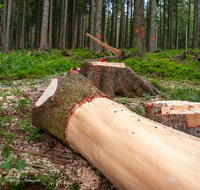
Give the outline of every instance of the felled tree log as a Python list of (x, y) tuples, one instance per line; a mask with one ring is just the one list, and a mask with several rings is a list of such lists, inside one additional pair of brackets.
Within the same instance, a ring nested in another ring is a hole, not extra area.
[(89, 79), (93, 84), (94, 85), (103, 92), (108, 95), (112, 95), (114, 94), (122, 96), (127, 95), (130, 97), (141, 97), (146, 93), (153, 95), (157, 94), (158, 92), (157, 88), (155, 87), (149, 82), (145, 80), (134, 72), (134, 71), (129, 68), (126, 68), (124, 64), (122, 63), (106, 63), (93, 62), (89, 63), (86, 63), (82, 64), (81, 68), (80, 73), (81, 74)]
[(200, 153), (200, 143), (199, 139), (192, 137), (140, 116), (132, 112), (122, 105), (111, 100), (102, 93), (82, 76), (74, 74), (70, 76), (56, 79), (53, 79), (51, 84), (36, 103), (32, 111), (32, 120), (34, 125), (42, 128), (50, 132), (64, 143), (69, 145), (83, 156), (90, 162), (116, 186), (120, 190), (132, 189), (143, 190), (163, 190), (174, 189), (178, 190), (187, 189), (200, 189), (200, 161), (199, 157)]
[(173, 101), (160, 101), (150, 102), (146, 104), (146, 117), (150, 119), (163, 124), (167, 126), (184, 132), (195, 136), (200, 137), (200, 103), (196, 102), (179, 101), (175, 100)]

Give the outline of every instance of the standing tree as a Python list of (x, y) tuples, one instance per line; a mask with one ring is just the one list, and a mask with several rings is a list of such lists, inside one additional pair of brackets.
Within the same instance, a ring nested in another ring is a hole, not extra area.
[(150, 25), (150, 29), (149, 44), (149, 52), (150, 52), (154, 53), (155, 51), (155, 17), (156, 13), (155, 10), (156, 4), (156, 0), (151, 0), (150, 3), (150, 18), (151, 20)]
[(2, 21), (3, 29), (2, 40), (3, 48), (5, 51), (5, 43), (6, 29), (6, 20), (7, 6), (7, 0), (4, 0), (3, 9), (3, 16)]
[(170, 49), (173, 49), (173, 12), (174, 14), (173, 9), (173, 0), (171, 0), (171, 16), (170, 29)]
[(50, 0), (50, 12), (49, 17), (50, 15), (49, 22), (49, 39), (48, 43), (49, 45), (49, 49), (52, 49), (52, 25), (53, 27), (52, 23), (53, 25), (52, 20), (53, 16), (52, 12), (53, 6), (53, 0)]
[[(93, 37), (94, 35), (94, 19), (95, 21), (94, 16), (94, 10), (95, 0), (91, 0), (90, 7), (90, 33)], [(94, 42), (90, 37), (89, 40), (89, 49), (92, 50), (93, 50), (94, 46)]]
[(144, 12), (144, 0), (135, 0), (134, 3), (134, 24), (133, 28), (134, 32), (134, 44), (135, 48), (138, 48), (138, 53), (137, 51), (136, 55), (141, 57), (145, 57), (145, 44), (144, 42), (145, 38), (144, 31), (145, 27)]
[(120, 31), (119, 44), (119, 48), (123, 48), (123, 47), (124, 43), (123, 45), (124, 41), (124, 8), (125, 10), (124, 5), (125, 5), (124, 1), (126, 0), (122, 0), (121, 5), (121, 11), (120, 26)]
[(116, 15), (115, 11), (116, 13), (115, 8), (115, 2), (116, 0), (111, 1), (113, 2), (113, 6), (111, 7), (113, 7), (112, 12), (112, 16), (111, 31), (111, 43), (110, 43), (112, 47), (114, 47), (115, 33), (115, 24), (114, 26), (115, 22), (115, 13)]
[(42, 25), (41, 31), (41, 35), (40, 44), (39, 51), (45, 51), (47, 47), (47, 39), (48, 25), (48, 21), (49, 5), (49, 0), (44, 0), (43, 9)]
[(22, 44), (22, 49), (25, 49), (25, 28), (26, 14), (26, 0), (24, 0), (23, 14), (22, 30), (22, 39), (21, 44), (22, 42), (21, 46)]
[(194, 0), (194, 18), (193, 33), (193, 46), (194, 50), (196, 48), (198, 48), (198, 34), (199, 36), (198, 29), (198, 0)]
[(188, 0), (188, 22), (187, 27), (188, 25), (187, 32), (187, 46), (189, 49), (189, 44), (190, 30), (190, 10), (191, 0)]
[(63, 0), (63, 4), (61, 5), (63, 5), (63, 9), (61, 17), (62, 17), (61, 20), (61, 24), (60, 39), (60, 49), (64, 49), (65, 47), (66, 32), (67, 20), (67, 14), (68, 4), (68, 0)]
[(164, 1), (164, 12), (163, 10), (164, 14), (164, 16), (163, 20), (164, 18), (163, 23), (163, 49), (166, 49), (166, 28), (165, 24), (166, 18), (166, 9), (165, 11), (166, 7), (165, 4), (166, 6), (165, 0)]
[(8, 5), (7, 17), (6, 28), (5, 41), (4, 52), (8, 53), (9, 51), (9, 41), (10, 27), (11, 13), (11, 6), (12, 0), (9, 0)]
[[(97, 37), (100, 41), (101, 39), (101, 26), (102, 14), (102, 10), (103, 0), (98, 0), (96, 3), (96, 24), (95, 37)], [(97, 43), (95, 43), (95, 52), (99, 52), (101, 49), (101, 45), (100, 45)]]

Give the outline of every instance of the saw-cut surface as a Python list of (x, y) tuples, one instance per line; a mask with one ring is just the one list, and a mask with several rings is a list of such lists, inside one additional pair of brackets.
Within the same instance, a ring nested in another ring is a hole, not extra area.
[(175, 130), (140, 116), (132, 112), (122, 105), (105, 98), (97, 98), (89, 102), (84, 103), (75, 110), (69, 121), (67, 138), (70, 145), (104, 174), (119, 190), (191, 190), (200, 190), (200, 143), (199, 139)]
[(58, 80), (57, 78), (53, 78), (51, 82), (47, 89), (45, 90), (43, 94), (38, 100), (35, 104), (36, 107), (39, 107), (40, 106), (50, 98), (53, 97), (57, 89), (58, 84)]
[(92, 62), (91, 61), (92, 65), (106, 66), (117, 67), (126, 68), (124, 63), (116, 63), (102, 62)]
[(200, 137), (200, 103), (196, 102), (179, 101), (175, 100), (173, 101), (159, 101), (147, 103), (146, 108), (146, 116), (151, 119), (173, 128), (187, 133), (195, 136)]

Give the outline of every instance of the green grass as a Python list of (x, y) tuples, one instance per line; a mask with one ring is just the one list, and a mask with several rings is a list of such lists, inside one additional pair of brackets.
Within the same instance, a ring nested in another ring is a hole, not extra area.
[[(175, 57), (185, 50), (166, 50), (160, 53), (152, 54), (146, 53), (146, 59), (141, 58), (137, 57), (133, 58), (128, 58), (124, 60), (126, 67), (129, 67), (135, 71), (135, 72), (154, 84), (161, 92), (162, 95), (169, 99), (173, 99), (193, 101), (200, 101), (199, 87), (200, 83), (200, 62), (197, 62), (192, 59), (192, 54), (187, 54), (187, 60), (178, 63), (175, 61), (169, 61), (169, 59)], [(35, 78), (43, 78), (47, 75), (64, 73), (68, 71), (73, 67), (81, 67), (81, 63), (83, 63), (85, 59), (93, 59), (104, 55), (100, 54), (96, 55), (95, 56), (94, 51), (89, 51), (86, 49), (75, 49), (69, 50), (72, 56), (68, 57), (63, 56), (60, 50), (54, 49), (56, 50), (49, 51), (45, 53), (42, 53), (35, 50), (30, 53), (27, 51), (22, 50), (18, 51), (14, 51), (4, 57), (9, 69), (9, 74), (12, 79)], [(4, 73), (2, 64), (0, 64), (0, 81), (2, 78), (2, 85), (7, 86), (12, 85), (12, 81), (8, 81), (8, 73)], [(15, 90), (11, 93), (15, 95), (22, 94), (25, 92), (19, 90)], [(199, 52), (199, 50), (188, 50), (191, 52)], [(169, 85), (171, 82), (179, 84), (177, 85)], [(128, 52), (132, 50), (124, 50)], [(5, 68), (4, 69), (7, 72)]]

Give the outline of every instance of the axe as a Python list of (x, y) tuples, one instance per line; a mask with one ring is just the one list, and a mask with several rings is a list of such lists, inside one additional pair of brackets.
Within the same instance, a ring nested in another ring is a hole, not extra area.
[(119, 58), (119, 62), (123, 61), (122, 60), (125, 56), (125, 52), (123, 51), (121, 51), (106, 44), (102, 42), (88, 33), (86, 33), (86, 37), (87, 35), (89, 37), (102, 46), (106, 48), (114, 53), (119, 55), (120, 57)]

